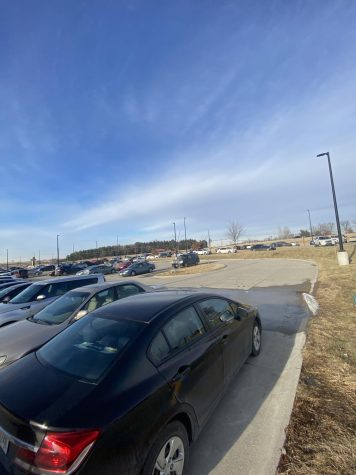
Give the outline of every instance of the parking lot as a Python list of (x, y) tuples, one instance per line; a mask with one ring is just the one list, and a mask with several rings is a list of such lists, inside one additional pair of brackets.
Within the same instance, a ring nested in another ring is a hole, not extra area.
[[(302, 298), (302, 292), (309, 292), (317, 276), (317, 268), (309, 261), (278, 259), (246, 259), (242, 260), (230, 259), (219, 260), (225, 267), (207, 273), (185, 274), (161, 272), (171, 269), (171, 259), (156, 260), (156, 269), (153, 273), (135, 276), (136, 280), (147, 285), (177, 289), (194, 289), (212, 292), (257, 306), (262, 320), (263, 336), (262, 352), (258, 358), (250, 358), (241, 370), (230, 387), (192, 449), (187, 475), (228, 474), (255, 475), (274, 474), (279, 460), (284, 441), (284, 429), (288, 425), (300, 372), (302, 361), (301, 352), (305, 340), (304, 329), (309, 316), (309, 311)], [(115, 274), (105, 276), (107, 281), (125, 281), (125, 277)], [(49, 277), (40, 277), (33, 280), (42, 280)]]
[[(204, 274), (162, 277), (158, 274), (141, 276), (136, 278), (150, 285), (163, 285), (173, 288), (193, 288), (212, 291), (258, 306), (261, 315), (263, 328), (263, 348), (259, 358), (250, 358), (239, 373), (197, 441), (192, 448), (188, 475), (271, 475), (275, 473), (284, 440), (284, 429), (288, 425), (302, 362), (301, 351), (305, 342), (304, 328), (310, 313), (302, 298), (302, 292), (308, 292), (317, 276), (317, 266), (305, 261), (279, 259), (273, 260), (244, 260), (224, 259), (225, 268)], [(157, 269), (168, 268), (169, 262), (160, 262)], [(109, 276), (110, 280), (118, 276)]]

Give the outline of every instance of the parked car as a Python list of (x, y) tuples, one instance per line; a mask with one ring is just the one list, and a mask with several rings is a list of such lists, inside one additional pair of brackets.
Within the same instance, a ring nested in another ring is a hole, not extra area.
[(57, 276), (74, 275), (78, 272), (86, 268), (88, 266), (85, 264), (60, 264), (55, 267), (54, 275)]
[(41, 275), (54, 275), (55, 269), (55, 265), (41, 265), (40, 267), (39, 265), (39, 270), (41, 273)]
[(14, 285), (10, 285), (12, 286), (6, 288), (2, 288), (0, 291), (0, 303), (4, 303), (5, 304), (7, 303), (26, 288), (33, 284), (30, 282), (19, 283), (18, 281), (14, 281)]
[(120, 273), (121, 276), (133, 276), (152, 272), (155, 268), (155, 267), (154, 263), (150, 262), (136, 262), (121, 270)]
[(99, 264), (101, 265), (97, 265), (89, 266), (84, 269), (83, 269), (76, 273), (76, 275), (101, 274), (105, 274), (104, 275), (108, 274), (112, 274), (116, 272), (113, 266), (111, 265), (103, 264)]
[[(334, 245), (339, 244), (339, 236), (337, 235), (331, 235), (330, 237), (334, 243)], [(342, 235), (342, 241), (343, 243), (347, 243), (347, 237), (344, 235)]]
[(126, 259), (123, 261), (119, 262), (117, 266), (116, 265), (116, 270), (119, 271), (120, 271), (127, 268), (128, 267), (133, 263), (133, 258), (128, 258), (130, 259)]
[[(29, 277), (30, 276), (28, 269), (22, 268), (20, 269), (16, 269), (12, 271), (11, 272), (11, 276), (15, 277), (13, 278), (18, 278), (25, 279)], [(31, 275), (40, 275), (40, 272)]]
[(262, 251), (271, 250), (275, 250), (274, 246), (273, 245), (269, 246), (264, 244), (254, 244), (256, 245), (252, 245), (250, 249), (252, 251)]
[(186, 267), (195, 265), (199, 264), (200, 261), (198, 253), (191, 252), (189, 253), (178, 254), (174, 259), (172, 263), (172, 267), (176, 268), (181, 267)]
[(217, 253), (221, 253), (226, 254), (231, 253), (235, 253), (237, 252), (235, 248), (221, 247), (222, 248), (217, 249)]
[(293, 244), (288, 242), (282, 241), (279, 241), (271, 243), (271, 246), (276, 247), (274, 248), (281, 247), (289, 247), (293, 245)]
[(317, 236), (315, 237), (314, 238), (314, 245), (315, 247), (326, 246), (331, 246), (335, 245), (335, 242), (330, 238), (332, 237), (324, 236)]
[(13, 279), (13, 280), (6, 282), (4, 282), (0, 281), (0, 291), (4, 289), (9, 287), (14, 286), (20, 283), (24, 283), (26, 281), (23, 279)]
[(201, 249), (195, 252), (199, 255), (207, 255), (211, 254), (211, 251), (207, 248), (203, 248), (205, 249)]
[[(1, 449), (0, 466), (12, 465), (29, 473), (82, 473), (87, 475), (108, 474), (183, 474), (189, 455), (189, 444), (196, 439), (212, 411), (250, 354), (257, 356), (261, 348), (261, 321), (256, 309), (213, 294), (172, 291), (135, 295), (101, 308), (70, 326), (35, 352), (27, 355), (0, 371), (0, 421)], [(20, 393), (32, 397), (18, 397)]]
[(166, 252), (161, 252), (158, 254), (158, 258), (172, 257), (170, 256), (172, 256), (172, 252), (170, 251), (164, 251)]
[(101, 283), (105, 282), (104, 276), (100, 274), (93, 276), (76, 276), (57, 279), (45, 280), (34, 283), (20, 293), (6, 304), (0, 303), (0, 327), (7, 324), (30, 317), (34, 315), (58, 298), (70, 290), (87, 285)]
[(93, 311), (103, 306), (123, 298), (140, 293), (153, 291), (150, 287), (131, 281), (124, 282), (114, 282), (87, 286), (69, 291), (65, 294), (39, 312), (34, 316), (7, 326), (0, 331), (0, 368), (7, 366), (27, 354), (37, 349), (53, 337), (73, 323)]

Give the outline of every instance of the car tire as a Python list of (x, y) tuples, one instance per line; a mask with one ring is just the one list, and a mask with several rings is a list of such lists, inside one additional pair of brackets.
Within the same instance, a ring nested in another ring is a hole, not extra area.
[(153, 270), (150, 266), (149, 271), (150, 274), (151, 272), (152, 274)]
[(253, 356), (257, 356), (260, 354), (261, 348), (261, 327), (257, 320), (255, 320), (253, 325), (252, 332), (252, 342), (251, 355)]
[[(143, 468), (142, 475), (155, 475), (163, 472), (168, 463), (171, 463), (171, 468), (169, 473), (174, 473), (177, 475), (182, 475), (189, 459), (189, 442), (187, 432), (183, 424), (178, 421), (174, 421), (169, 424), (160, 432), (149, 453)], [(160, 463), (161, 470), (155, 467)]]
[(131, 271), (131, 276), (136, 276), (136, 272), (135, 271)]

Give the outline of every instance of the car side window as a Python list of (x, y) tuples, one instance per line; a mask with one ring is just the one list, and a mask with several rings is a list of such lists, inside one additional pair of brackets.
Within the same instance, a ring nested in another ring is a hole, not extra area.
[(169, 320), (169, 322), (165, 324), (162, 330), (169, 344), (171, 351), (174, 351), (182, 348), (201, 335), (206, 332), (205, 331), (203, 324), (197, 313), (193, 307), (188, 307)]
[(98, 283), (98, 279), (95, 277), (92, 278), (69, 281), (67, 283), (68, 287), (68, 291), (73, 289), (88, 285), (90, 285)]
[(111, 288), (103, 290), (94, 295), (86, 304), (83, 308), (82, 310), (87, 310), (89, 314), (89, 312), (96, 310), (96, 309), (113, 302), (113, 301), (116, 300), (115, 296), (115, 292), (113, 287), (111, 287)]
[(43, 295), (46, 297), (44, 298), (49, 298), (63, 295), (67, 290), (67, 283), (65, 282), (61, 282), (59, 283), (55, 283), (49, 284), (42, 288), (38, 293), (38, 295)]
[(162, 332), (160, 331), (155, 337), (152, 342), (150, 349), (150, 355), (153, 360), (156, 364), (160, 363), (169, 353), (170, 352), (170, 348)]
[(224, 323), (233, 319), (236, 317), (236, 311), (232, 307), (229, 301), (222, 299), (215, 298), (213, 299), (208, 299), (198, 303), (199, 306), (208, 320), (212, 327), (217, 327), (223, 325)]

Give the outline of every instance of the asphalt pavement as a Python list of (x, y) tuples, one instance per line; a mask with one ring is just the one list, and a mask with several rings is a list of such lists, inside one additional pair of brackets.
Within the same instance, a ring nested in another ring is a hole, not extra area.
[[(207, 273), (179, 276), (166, 276), (152, 275), (140, 278), (150, 285), (164, 285), (171, 288), (195, 288), (212, 291), (258, 306), (262, 320), (263, 330), (263, 347), (259, 357), (249, 359), (239, 373), (225, 395), (198, 439), (191, 448), (191, 454), (187, 475), (275, 475), (285, 438), (285, 429), (289, 422), (302, 363), (302, 350), (305, 340), (304, 329), (310, 313), (302, 297), (302, 292), (308, 292), (317, 278), (317, 266), (307, 261), (275, 259), (244, 260), (224, 259), (225, 268)], [(162, 262), (159, 267), (165, 267)]]

